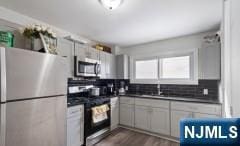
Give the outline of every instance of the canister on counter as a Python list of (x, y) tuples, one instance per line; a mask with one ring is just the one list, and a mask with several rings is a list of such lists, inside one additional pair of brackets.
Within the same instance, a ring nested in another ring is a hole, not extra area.
[(0, 31), (0, 46), (5, 47), (13, 47), (14, 43), (14, 35), (10, 32), (8, 32)]

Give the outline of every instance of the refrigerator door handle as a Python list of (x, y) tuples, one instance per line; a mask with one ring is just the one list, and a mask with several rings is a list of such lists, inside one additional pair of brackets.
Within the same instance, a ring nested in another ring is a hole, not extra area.
[(1, 84), (0, 91), (0, 95), (1, 95), (0, 99), (0, 103), (6, 102), (6, 53), (5, 48), (1, 47), (0, 48), (0, 86)]

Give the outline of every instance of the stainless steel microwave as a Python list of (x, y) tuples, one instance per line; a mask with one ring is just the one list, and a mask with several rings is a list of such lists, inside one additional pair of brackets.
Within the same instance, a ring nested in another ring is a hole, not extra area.
[(100, 67), (101, 63), (99, 60), (92, 59), (79, 57), (80, 56), (74, 56), (74, 73), (76, 77), (100, 77), (100, 73), (101, 69)]

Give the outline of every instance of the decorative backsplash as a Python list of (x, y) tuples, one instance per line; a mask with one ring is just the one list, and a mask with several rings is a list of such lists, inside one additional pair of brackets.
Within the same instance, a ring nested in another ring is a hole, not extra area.
[[(204, 98), (208, 99), (217, 100), (219, 95), (219, 80), (199, 80), (199, 84), (197, 85), (171, 85), (161, 84), (160, 88), (164, 95), (169, 96), (173, 96), (197, 98)], [(126, 86), (128, 86), (128, 90), (127, 93), (130, 94), (147, 94), (149, 95), (158, 93), (157, 85), (155, 84), (130, 84), (130, 80), (122, 80), (116, 79), (118, 80), (110, 79), (97, 79), (99, 80), (87, 81), (82, 80), (80, 81), (73, 81), (69, 80), (69, 85), (75, 84), (79, 84), (84, 85), (91, 84), (97, 86), (105, 86), (109, 83), (113, 83), (116, 90), (120, 87), (120, 81), (124, 81)], [(204, 95), (203, 93), (203, 89), (208, 89), (208, 95)]]
[[(169, 96), (176, 96), (198, 98), (215, 99), (215, 100), (218, 99), (219, 92), (218, 87), (219, 89), (219, 81), (217, 80), (199, 80), (199, 84), (197, 85), (169, 85), (161, 84), (160, 88), (164, 95)], [(128, 93), (133, 94), (157, 94), (158, 92), (157, 85), (155, 84), (129, 84), (129, 89)], [(208, 95), (204, 95), (203, 93), (203, 89), (208, 89)]]

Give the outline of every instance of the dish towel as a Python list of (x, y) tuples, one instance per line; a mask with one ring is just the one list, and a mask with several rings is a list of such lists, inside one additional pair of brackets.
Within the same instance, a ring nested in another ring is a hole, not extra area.
[(92, 117), (93, 123), (97, 123), (102, 121), (108, 119), (107, 112), (108, 110), (109, 112), (109, 106), (106, 104), (100, 106), (94, 107), (90, 110), (92, 110)]

